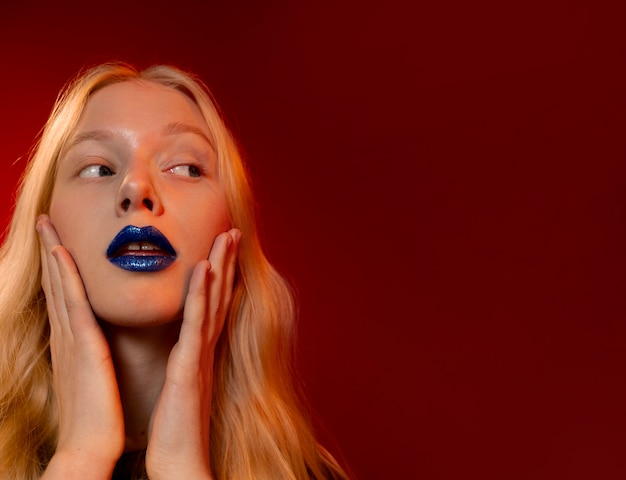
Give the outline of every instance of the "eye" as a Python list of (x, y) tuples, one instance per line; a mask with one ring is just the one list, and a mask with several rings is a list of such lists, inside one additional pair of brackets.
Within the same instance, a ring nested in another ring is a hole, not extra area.
[(108, 176), (112, 176), (114, 173), (110, 167), (103, 165), (91, 165), (86, 167), (79, 172), (79, 177), (88, 178), (92, 178)]
[(179, 165), (172, 168), (168, 170), (176, 175), (179, 175), (191, 177), (201, 177), (201, 169), (197, 166), (184, 164), (186, 165)]

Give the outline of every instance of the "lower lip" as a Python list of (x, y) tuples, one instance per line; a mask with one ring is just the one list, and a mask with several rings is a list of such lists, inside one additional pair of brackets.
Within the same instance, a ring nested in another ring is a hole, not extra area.
[(127, 271), (138, 272), (155, 272), (163, 270), (169, 267), (177, 258), (173, 256), (148, 256), (124, 255), (122, 256), (109, 258), (109, 261), (116, 266)]

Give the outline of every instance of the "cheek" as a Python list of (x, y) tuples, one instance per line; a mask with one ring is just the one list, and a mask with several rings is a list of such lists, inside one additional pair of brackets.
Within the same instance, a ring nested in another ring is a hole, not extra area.
[(58, 233), (59, 229), (65, 224), (65, 214), (70, 210), (65, 206), (62, 198), (55, 194), (56, 188), (55, 189), (52, 196), (48, 213), (51, 221)]
[(51, 222), (59, 238), (61, 244), (71, 251), (74, 250), (72, 243), (74, 244), (82, 229), (79, 226), (80, 222), (77, 217), (76, 211), (77, 205), (72, 205), (57, 196), (53, 196), (48, 214)]
[(180, 225), (182, 235), (180, 238), (190, 245), (189, 247), (195, 260), (199, 261), (207, 258), (218, 235), (229, 230), (231, 226), (230, 218), (224, 202), (212, 202), (210, 208), (201, 208), (196, 210), (193, 215), (186, 216), (185, 220)]
[(106, 228), (104, 219), (100, 218), (90, 199), (82, 195), (80, 201), (76, 201), (76, 195), (53, 195), (49, 211), (49, 216), (59, 238), (60, 243), (68, 250), (75, 263), (89, 297), (93, 298), (96, 292), (102, 289), (103, 285), (112, 284), (116, 279), (107, 278), (108, 260), (106, 256), (106, 250), (109, 241), (105, 232)]
[(78, 201), (75, 200), (69, 201), (61, 197), (53, 197), (49, 211), (50, 220), (56, 231), (61, 244), (65, 247), (74, 255), (80, 251), (93, 250), (101, 247), (93, 241), (102, 237), (101, 229), (96, 228), (99, 222), (95, 216), (89, 213), (88, 203), (82, 200)]

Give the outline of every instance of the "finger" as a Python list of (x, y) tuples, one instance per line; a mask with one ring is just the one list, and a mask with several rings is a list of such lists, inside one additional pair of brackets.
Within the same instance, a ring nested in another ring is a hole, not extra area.
[(64, 307), (72, 330), (88, 328), (100, 331), (96, 321), (85, 291), (84, 285), (74, 261), (67, 249), (60, 245), (54, 246), (51, 253), (56, 261), (63, 291)]
[(46, 297), (49, 319), (53, 327), (63, 328), (68, 327), (68, 318), (62, 307), (64, 303), (63, 291), (57, 264), (51, 253), (51, 249), (60, 243), (54, 229), (50, 223), (47, 216), (42, 215), (37, 224), (37, 229), (40, 239), (41, 258), (42, 266), (42, 284)]
[(48, 271), (49, 271), (49, 260), (42, 244), (40, 242), (40, 248), (42, 271), (42, 277), (41, 282), (44, 292), (46, 300), (46, 305), (48, 313), (48, 318), (50, 326), (50, 346), (54, 349), (56, 344), (56, 340), (60, 334), (59, 330), (61, 329), (56, 312), (54, 298), (51, 292), (50, 279)]
[(46, 215), (40, 215), (37, 226), (43, 247), (46, 262), (48, 279), (48, 286), (47, 301), (49, 301), (49, 317), (62, 329), (71, 334), (70, 319), (66, 305), (66, 293), (59, 267), (59, 262), (55, 257), (53, 252), (58, 249), (66, 250), (62, 246), (59, 238), (48, 216)]
[(42, 215), (38, 223), (38, 227), (47, 259), (49, 286), (52, 296), (56, 315), (59, 321), (71, 330), (86, 326), (97, 327), (85, 290), (84, 285), (72, 256), (67, 249), (60, 244), (60, 240), (48, 217)]
[(197, 385), (203, 371), (198, 372), (198, 364), (207, 356), (203, 354), (203, 329), (206, 325), (207, 291), (207, 277), (211, 267), (209, 261), (203, 260), (193, 269), (183, 312), (183, 320), (178, 341), (172, 350), (170, 354), (166, 370), (166, 381), (164, 389), (170, 384), (179, 387), (183, 385)]
[[(225, 320), (229, 311), (233, 295), (233, 287), (236, 271), (238, 247), (239, 241), (241, 237), (241, 232), (235, 228), (226, 233), (230, 235), (230, 239), (227, 238), (225, 242), (225, 250), (219, 264), (219, 272), (216, 267), (216, 275), (211, 280), (209, 287), (210, 294), (209, 303), (209, 313), (210, 317), (209, 326), (207, 330), (207, 339), (209, 343), (216, 344), (224, 327)], [(217, 254), (220, 254), (219, 249), (216, 249)]]
[(179, 337), (179, 344), (185, 345), (183, 350), (191, 353), (191, 351), (197, 352), (201, 344), (202, 330), (205, 324), (207, 317), (207, 277), (212, 267), (209, 261), (204, 260), (194, 267), (188, 289), (188, 293), (185, 302), (183, 314), (183, 320)]
[(239, 246), (242, 234), (238, 229), (231, 229), (229, 233), (233, 239), (233, 243), (228, 251), (228, 257), (226, 261), (226, 271), (224, 277), (223, 287), (225, 294), (224, 304), (226, 308), (226, 312), (230, 308), (233, 292), (234, 282), (236, 271)]
[(216, 269), (210, 261), (202, 261), (195, 267), (190, 280), (188, 291), (183, 312), (183, 321), (176, 350), (176, 354), (179, 361), (195, 361), (201, 353), (203, 339), (207, 340), (211, 345), (216, 342), (223, 325), (224, 316), (220, 310), (228, 308), (232, 294), (232, 282), (234, 278), (236, 259), (236, 244), (241, 236), (238, 230), (232, 230), (219, 235), (216, 239), (210, 255), (211, 262), (215, 262)]
[(228, 264), (228, 253), (234, 243), (233, 238), (229, 232), (225, 232), (217, 237), (215, 241), (209, 257), (212, 267), (209, 277), (209, 301), (208, 308), (210, 319), (214, 323), (222, 318), (225, 311), (228, 307), (228, 294), (225, 290), (225, 282), (226, 276), (225, 268)]
[(52, 297), (49, 272), (48, 257), (42, 243), (40, 241), (40, 251), (42, 274), (41, 281), (41, 285), (44, 291), (48, 308), (54, 310), (54, 301)]
[(38, 218), (36, 227), (40, 237), (40, 239), (46, 251), (48, 252), (56, 245), (62, 244), (48, 216), (46, 215), (40, 215)]
[[(230, 278), (231, 286), (235, 268), (235, 256), (228, 254), (229, 250), (233, 250), (233, 246), (240, 237), (238, 229), (236, 233), (226, 232), (217, 236), (211, 251), (210, 260), (215, 263), (216, 267), (209, 261), (202, 261), (194, 268), (190, 282), (183, 312), (183, 321), (178, 343), (175, 349), (175, 357), (178, 362), (189, 362), (193, 365), (202, 354), (203, 340), (208, 342), (208, 346), (214, 346), (223, 325), (223, 316), (219, 313), (222, 308), (228, 308), (231, 294), (232, 286), (226, 291), (224, 287), (224, 278)], [(224, 274), (225, 265), (228, 273)]]

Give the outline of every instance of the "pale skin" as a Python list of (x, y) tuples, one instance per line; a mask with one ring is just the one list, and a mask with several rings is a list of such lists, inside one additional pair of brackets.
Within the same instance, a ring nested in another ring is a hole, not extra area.
[[(151, 479), (211, 479), (209, 437), (214, 353), (231, 301), (240, 231), (229, 226), (220, 185), (213, 174), (215, 160), (205, 123), (191, 102), (178, 92), (152, 84), (126, 82), (103, 88), (91, 98), (73, 137), (83, 139), (61, 157), (49, 215), (42, 215), (36, 223), (41, 242), (42, 284), (46, 297), (51, 332), (50, 341), (54, 386), (59, 415), (58, 447), (43, 477), (47, 480), (73, 478), (109, 479), (122, 452), (146, 448), (146, 469)], [(174, 265), (157, 274), (128, 272), (111, 265), (102, 252), (115, 233), (125, 225), (155, 225), (169, 237), (178, 253)], [(198, 177), (189, 165), (202, 171)], [(98, 236), (76, 232), (101, 232)]]

